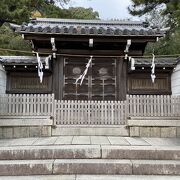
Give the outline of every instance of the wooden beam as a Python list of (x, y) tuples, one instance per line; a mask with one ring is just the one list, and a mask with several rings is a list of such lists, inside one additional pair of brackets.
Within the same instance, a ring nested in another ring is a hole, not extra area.
[(76, 41), (85, 42), (89, 42), (89, 39), (92, 38), (93, 38), (94, 42), (122, 42), (126, 43), (128, 38), (132, 40), (132, 43), (139, 42), (143, 43), (148, 42), (156, 42), (156, 36), (115, 36), (111, 37), (109, 36), (105, 36), (99, 37), (101, 36), (96, 36), (80, 35), (82, 36), (77, 35), (75, 36), (71, 35), (67, 35), (45, 34), (24, 34), (24, 36), (25, 40), (29, 40), (46, 41), (50, 41), (51, 37), (54, 37), (56, 41), (64, 41), (69, 42)]
[[(124, 51), (122, 50), (88, 50), (72, 49), (59, 49), (57, 52), (57, 54), (66, 54), (83, 55), (100, 55), (107, 56), (105, 55), (109, 56), (107, 55), (111, 56), (109, 55), (116, 56), (122, 56), (124, 55)], [(130, 56), (142, 56), (143, 54), (141, 50), (130, 50), (129, 55)], [(52, 52), (52, 50), (51, 49), (39, 48), (38, 47), (38, 52), (47, 53), (51, 54)]]

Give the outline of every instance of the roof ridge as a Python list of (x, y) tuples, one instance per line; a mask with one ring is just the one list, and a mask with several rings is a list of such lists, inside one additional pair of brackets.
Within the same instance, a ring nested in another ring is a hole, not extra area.
[(92, 19), (94, 20), (78, 19), (69, 19), (53, 18), (35, 18), (31, 19), (30, 23), (35, 24), (43, 23), (60, 24), (80, 24), (80, 25), (84, 24), (91, 25), (89, 24), (94, 25), (92, 24), (96, 25), (100, 24), (107, 25), (131, 25), (135, 26), (133, 25), (142, 26), (147, 25), (147, 23), (142, 21), (129, 21), (131, 20), (126, 21), (122, 20), (123, 21), (106, 20)]

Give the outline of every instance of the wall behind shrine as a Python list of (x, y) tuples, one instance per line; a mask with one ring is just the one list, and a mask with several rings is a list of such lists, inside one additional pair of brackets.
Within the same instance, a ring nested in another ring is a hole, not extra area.
[(172, 74), (171, 79), (171, 85), (172, 91), (172, 95), (180, 95), (180, 62), (176, 67)]
[(0, 94), (4, 94), (6, 91), (6, 81), (7, 75), (6, 77), (6, 72), (3, 67), (1, 63), (0, 65)]

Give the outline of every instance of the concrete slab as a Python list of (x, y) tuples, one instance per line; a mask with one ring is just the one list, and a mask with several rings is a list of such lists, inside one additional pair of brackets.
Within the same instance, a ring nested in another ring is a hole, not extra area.
[(59, 136), (55, 142), (54, 144), (72, 144), (72, 142), (73, 136)]
[(32, 144), (35, 145), (53, 145), (57, 139), (57, 137), (47, 137), (45, 138), (39, 138)]
[(98, 145), (57, 145), (55, 146), (18, 146), (4, 147), (0, 147), (0, 159), (3, 160), (21, 160), (32, 159), (30, 160), (37, 159), (66, 159), (72, 158), (72, 159), (76, 158), (83, 159), (100, 158), (101, 156), (100, 146)]
[(22, 138), (18, 139), (13, 139), (9, 142), (9, 146), (31, 146), (34, 142), (38, 140), (38, 138)]
[(111, 145), (118, 145), (127, 146), (131, 144), (123, 137), (118, 137), (108, 136), (108, 140), (109, 140)]
[(131, 146), (146, 146), (151, 145), (143, 139), (142, 138), (138, 138), (134, 137), (135, 138), (131, 137), (125, 137), (125, 138), (129, 143)]
[(74, 136), (72, 142), (72, 144), (91, 144), (90, 137), (88, 136)]
[(99, 145), (104, 144), (110, 145), (110, 141), (108, 140), (107, 136), (92, 136), (90, 137), (91, 139), (91, 144), (101, 144)]
[(147, 176), (133, 175), (77, 175), (77, 176), (76, 180), (179, 180), (180, 178), (180, 176), (155, 176), (149, 175), (151, 176), (145, 175)]
[(11, 161), (6, 160), (4, 161), (0, 161), (0, 176), (7, 176), (12, 175), (10, 176), (27, 175), (51, 175), (52, 173), (52, 167), (54, 160), (9, 160)]
[(54, 169), (53, 173), (56, 174), (108, 174), (128, 174), (126, 175), (132, 174), (132, 165), (130, 160), (113, 160), (95, 159), (63, 159), (59, 159), (54, 161)]
[(143, 139), (147, 142), (153, 146), (180, 146), (180, 139), (178, 138), (141, 138)]
[(1, 147), (5, 146), (9, 146), (12, 140), (13, 139), (1, 139), (0, 141), (0, 145)]
[(55, 145), (54, 148), (54, 152), (53, 150), (54, 158), (55, 159), (66, 159), (64, 158), (71, 159), (69, 158), (76, 159), (88, 159), (99, 158), (101, 157), (101, 153), (100, 146), (98, 145), (61, 145), (60, 147), (59, 145), (57, 149)]
[(76, 176), (74, 175), (42, 175), (40, 176), (12, 176), (14, 177), (10, 176), (0, 176), (0, 180), (76, 180)]
[(133, 174), (136, 175), (180, 175), (180, 161), (168, 160), (169, 161), (165, 160), (131, 160), (131, 161), (133, 165)]
[(161, 146), (162, 147), (156, 146), (120, 146), (122, 145), (116, 146), (118, 145), (114, 146), (103, 145), (101, 146), (102, 150), (102, 158), (107, 159), (138, 159), (164, 160), (180, 160), (180, 146), (175, 146), (171, 147)]

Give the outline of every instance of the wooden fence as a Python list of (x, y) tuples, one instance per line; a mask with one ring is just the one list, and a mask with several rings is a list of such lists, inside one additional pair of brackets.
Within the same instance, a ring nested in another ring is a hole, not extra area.
[(168, 117), (172, 117), (180, 116), (180, 96), (161, 95), (129, 95), (128, 97), (127, 95), (128, 112), (128, 116), (138, 117), (153, 116), (159, 117), (161, 116)]
[(159, 117), (162, 116), (168, 117), (175, 116), (180, 116), (180, 96), (172, 96), (138, 95), (133, 95), (127, 96), (126, 101), (69, 101), (71, 100), (65, 101), (55, 100), (53, 95), (41, 94), (16, 94), (7, 94), (3, 95), (0, 95), (0, 115), (8, 115), (19, 116), (28, 115), (45, 115), (54, 116), (56, 124), (73, 125), (121, 125), (126, 124), (127, 117), (132, 116), (138, 117), (153, 116)]
[(53, 115), (54, 107), (54, 95), (48, 94), (5, 94), (4, 95), (0, 95), (0, 115), (11, 115), (15, 116), (22, 115), (20, 116), (27, 115)]
[(126, 109), (127, 109), (126, 105), (126, 101), (55, 101), (55, 105), (56, 113), (55, 117), (57, 125), (58, 124), (66, 124), (73, 125), (71, 124), (82, 125), (116, 125), (125, 124), (127, 119), (126, 114), (127, 116)]

